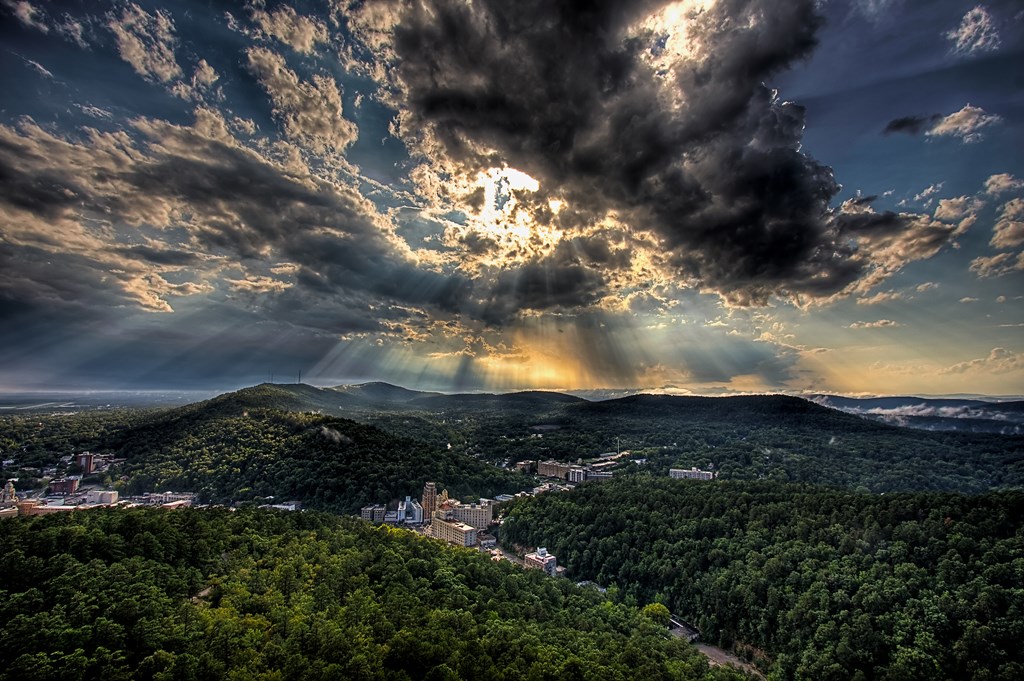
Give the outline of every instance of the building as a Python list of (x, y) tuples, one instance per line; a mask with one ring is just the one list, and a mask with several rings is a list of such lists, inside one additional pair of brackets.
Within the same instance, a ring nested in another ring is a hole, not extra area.
[(405, 501), (399, 502), (398, 509), (399, 522), (410, 524), (422, 524), (424, 515), (423, 508), (417, 501), (413, 500), (407, 495)]
[(265, 508), (291, 512), (301, 510), (301, 502), (295, 501), (291, 501), (279, 504), (272, 504), (260, 506), (260, 508)]
[(587, 471), (583, 469), (579, 468), (574, 468), (569, 470), (567, 478), (569, 482), (576, 483), (580, 483), (586, 480), (587, 476)]
[(383, 517), (383, 523), (391, 525), (397, 525), (400, 521), (399, 513), (396, 509), (395, 511), (386, 511)]
[(49, 489), (51, 494), (65, 494), (63, 495), (73, 494), (77, 491), (80, 481), (78, 478), (71, 477), (69, 478), (63, 478), (52, 480), (49, 484)]
[(76, 457), (76, 463), (81, 467), (83, 475), (88, 475), (94, 472), (95, 468), (95, 455), (89, 452), (83, 452)]
[(549, 460), (547, 461), (538, 461), (538, 474), (545, 477), (551, 477), (565, 480), (567, 477), (572, 466)]
[(478, 504), (463, 504), (456, 502), (450, 505), (452, 517), (456, 520), (472, 526), (478, 530), (487, 528), (491, 523), (493, 519), (493, 507), (491, 503), (482, 501)]
[(119, 494), (118, 491), (112, 490), (89, 490), (86, 494), (86, 502), (90, 504), (101, 504), (108, 505), (117, 503)]
[(25, 499), (18, 502), (16, 506), (19, 515), (27, 516), (44, 515), (48, 514), (74, 511), (80, 507), (76, 506), (52, 505), (43, 504), (39, 499)]
[(174, 502), (181, 501), (189, 502), (186, 505), (190, 506), (196, 500), (197, 496), (195, 493), (179, 493), (170, 491), (166, 491), (161, 493), (147, 493), (143, 495), (143, 503), (149, 505), (163, 505)]
[(469, 525), (453, 519), (447, 519), (435, 516), (431, 522), (430, 531), (431, 536), (458, 546), (468, 547), (477, 545), (477, 529)]
[(384, 521), (384, 517), (387, 510), (385, 506), (380, 504), (366, 505), (361, 510), (361, 519), (376, 523), (380, 523)]
[(515, 463), (515, 470), (519, 472), (528, 474), (533, 472), (535, 468), (537, 462), (532, 460), (527, 460)]
[(533, 569), (540, 569), (550, 576), (554, 577), (556, 575), (557, 567), (556, 557), (548, 552), (545, 547), (538, 547), (535, 552), (528, 553), (524, 557), (524, 568)]
[(427, 482), (424, 487), (422, 498), (422, 507), (423, 517), (428, 519), (433, 517), (434, 513), (437, 509), (437, 487), (435, 482)]
[(683, 469), (669, 469), (670, 478), (677, 479), (713, 480), (717, 475), (711, 471), (700, 470), (692, 466), (689, 470)]
[(18, 499), (12, 478), (12, 480), (8, 480), (0, 494), (0, 503), (5, 504), (12, 504), (17, 503)]

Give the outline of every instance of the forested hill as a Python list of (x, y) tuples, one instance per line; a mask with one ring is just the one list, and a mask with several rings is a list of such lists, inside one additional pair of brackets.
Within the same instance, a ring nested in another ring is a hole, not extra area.
[(335, 416), (284, 411), (254, 406), (250, 402), (219, 398), (210, 402), (154, 415), (144, 422), (117, 434), (107, 444), (109, 449), (126, 460), (114, 473), (129, 477), (125, 490), (130, 493), (167, 488), (199, 492), (203, 500), (221, 502), (260, 500), (269, 497), (300, 500), (311, 507), (349, 513), (370, 502), (386, 502), (409, 495), (418, 497), (427, 479), (449, 488), (453, 495), (485, 496), (518, 491), (530, 485), (530, 479), (431, 442), (392, 435), (377, 428)]
[(503, 545), (547, 546), (569, 570), (568, 577), (618, 587), (642, 602), (660, 601), (697, 624), (704, 638), (755, 656), (772, 679), (872, 679), (897, 680), (1024, 679), (1024, 491), (1009, 491), (970, 496), (946, 493), (865, 494), (796, 484), (676, 480), (638, 475), (583, 485), (571, 492), (519, 500), (509, 511), (500, 535)]
[(546, 458), (570, 461), (616, 450), (629, 450), (635, 458), (646, 459), (649, 469), (666, 475), (669, 466), (712, 468), (723, 478), (791, 480), (877, 491), (950, 490), (973, 492), (1024, 485), (1024, 436), (981, 433), (932, 432), (905, 428), (852, 415), (799, 398), (780, 395), (721, 397), (686, 397), (662, 395), (637, 395), (596, 402), (550, 392), (450, 395), (419, 393), (380, 383), (321, 390), (307, 386), (263, 385), (216, 398), (226, 403), (259, 404), (288, 409), (301, 405), (373, 424), (395, 435), (412, 437), (495, 463)]
[(666, 633), (664, 608), (639, 609), (616, 602), (612, 597), (506, 563), (495, 563), (476, 551), (446, 547), (412, 533), (315, 513), (208, 510), (110, 509), (0, 521), (3, 617), (0, 621), (0, 677), (28, 681), (105, 679), (111, 681), (170, 679), (393, 680), (518, 680), (522, 679), (740, 681), (740, 673), (724, 668), (711, 669), (697, 650)]
[[(951, 490), (972, 492), (1024, 486), (1024, 436), (921, 431), (869, 420), (797, 398), (778, 395), (712, 398), (641, 395), (596, 402), (556, 393), (534, 392), (503, 394), (439, 395), (374, 383), (325, 390), (305, 385), (262, 384), (181, 408), (156, 412), (90, 412), (74, 415), (0, 417), (0, 450), (23, 465), (48, 466), (60, 455), (86, 449), (117, 452), (129, 459), (126, 469), (135, 491), (152, 485), (199, 486), (211, 499), (306, 495), (324, 508), (351, 510), (355, 504), (413, 492), (429, 476), (465, 495), (487, 495), (516, 486), (508, 474), (483, 463), (507, 464), (525, 459), (577, 460), (616, 450), (631, 453), (622, 463), (643, 459), (648, 470), (665, 476), (670, 467), (714, 468), (721, 479), (765, 479), (799, 481), (880, 492), (907, 490)], [(322, 429), (335, 430), (353, 440), (354, 445), (316, 434)], [(380, 429), (373, 431), (343, 418)]]

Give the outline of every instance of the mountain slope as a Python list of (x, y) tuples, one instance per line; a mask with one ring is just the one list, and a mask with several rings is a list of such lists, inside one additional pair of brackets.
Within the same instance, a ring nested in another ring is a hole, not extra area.
[(569, 493), (540, 495), (515, 501), (502, 528), (501, 539), (506, 546), (545, 546), (556, 554), (571, 578), (617, 587), (642, 602), (656, 598), (699, 626), (703, 639), (755, 653), (772, 679), (1014, 679), (1024, 668), (1024, 652), (1018, 642), (1024, 633), (1024, 593), (1018, 573), (1024, 554), (1024, 493), (1018, 490), (971, 496), (945, 493), (867, 494), (803, 485), (758, 482), (677, 480), (634, 474), (598, 484), (585, 484)]
[(408, 438), (397, 437), (374, 427), (338, 417), (251, 406), (280, 398), (281, 391), (261, 389), (232, 395), (151, 416), (145, 423), (125, 430), (104, 445), (126, 460), (110, 473), (127, 477), (126, 491), (131, 493), (170, 488), (199, 492), (204, 500), (222, 502), (257, 500), (270, 497), (300, 500), (312, 507), (352, 513), (366, 503), (387, 501), (407, 495), (418, 495), (425, 481), (432, 480), (449, 487), (454, 495), (487, 496), (529, 487), (529, 479), (497, 468), (462, 453)]

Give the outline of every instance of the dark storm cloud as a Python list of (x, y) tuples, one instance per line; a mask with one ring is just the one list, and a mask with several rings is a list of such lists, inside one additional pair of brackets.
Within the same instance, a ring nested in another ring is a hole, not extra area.
[(843, 289), (865, 273), (865, 257), (840, 244), (830, 203), (839, 190), (830, 170), (800, 151), (804, 114), (802, 107), (778, 100), (764, 82), (813, 50), (820, 21), (813, 1), (723, 0), (689, 20), (687, 36), (697, 57), (660, 71), (644, 61), (663, 37), (629, 28), (667, 3), (651, 1), (579, 3), (549, 0), (522, 3), (433, 1), (404, 7), (395, 30), (396, 73), (411, 112), (406, 126), (432, 136), (455, 162), (482, 169), (495, 164), (492, 148), (502, 160), (540, 180), (543, 196), (564, 196), (574, 210), (561, 212), (555, 222), (567, 225), (584, 211), (584, 222), (613, 211), (634, 228), (652, 229), (668, 250), (669, 259), (680, 275), (741, 303), (761, 303), (773, 294), (829, 295)]
[(895, 119), (889, 122), (883, 131), (885, 135), (896, 133), (903, 133), (913, 135), (921, 134), (930, 128), (942, 118), (942, 114), (935, 114), (930, 116), (908, 116)]
[(544, 260), (501, 272), (498, 276), (480, 313), (481, 319), (493, 324), (501, 324), (523, 310), (540, 311), (571, 310), (592, 305), (607, 291), (602, 276), (592, 269), (578, 265), (565, 264), (552, 260)]
[[(374, 207), (350, 189), (308, 177), (299, 179), (223, 134), (217, 117), (201, 111), (195, 128), (144, 120), (135, 123), (142, 138), (126, 149), (127, 139), (91, 136), (73, 143), (28, 125), (20, 130), (3, 128), (0, 133), (0, 210), (14, 218), (9, 232), (18, 243), (10, 246), (10, 288), (28, 300), (71, 299), (89, 307), (108, 308), (133, 300), (152, 310), (171, 311), (165, 297), (211, 291), (212, 285), (175, 285), (157, 275), (186, 267), (197, 271), (231, 264), (261, 272), (276, 262), (292, 263), (294, 291), (281, 282), (266, 289), (266, 296), (245, 298), (251, 309), (261, 308), (293, 323), (340, 333), (379, 329), (381, 320), (401, 320), (403, 305), (428, 305), (437, 310), (455, 312), (466, 295), (466, 280), (422, 268), (406, 257), (377, 222)], [(177, 229), (189, 243), (188, 249), (150, 245), (118, 245), (108, 228), (94, 229), (92, 224)], [(26, 249), (69, 266), (42, 270), (34, 264), (39, 257), (19, 258), (13, 252)], [(91, 285), (77, 285), (78, 275), (92, 279)]]

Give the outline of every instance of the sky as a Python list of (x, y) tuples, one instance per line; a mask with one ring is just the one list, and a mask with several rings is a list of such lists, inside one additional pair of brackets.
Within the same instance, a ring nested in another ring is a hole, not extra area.
[(680, 393), (1023, 394), (1024, 378), (1024, 13), (1018, 1), (886, 0), (639, 0), (201, 1), (0, 0), (0, 390), (107, 389), (229, 389), (268, 380), (326, 385), (377, 380), (434, 391), (638, 389)]

